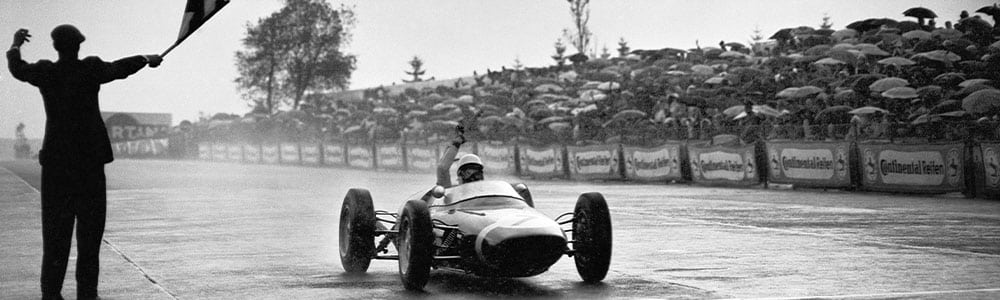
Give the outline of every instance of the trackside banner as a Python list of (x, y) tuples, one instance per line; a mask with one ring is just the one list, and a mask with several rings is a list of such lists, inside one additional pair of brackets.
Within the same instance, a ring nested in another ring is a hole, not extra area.
[(226, 161), (228, 157), (227, 145), (225, 144), (220, 143), (216, 143), (212, 145), (212, 150), (213, 160), (218, 161)]
[(769, 178), (770, 182), (819, 187), (847, 187), (851, 185), (850, 176), (851, 172), (849, 156), (849, 150), (851, 146), (849, 142), (769, 141), (766, 144), (768, 156)]
[(199, 143), (197, 144), (198, 152), (198, 158), (201, 160), (211, 160), (212, 158), (212, 145), (208, 143)]
[(377, 156), (375, 160), (378, 168), (380, 169), (393, 170), (404, 170), (405, 168), (403, 152), (401, 145), (397, 144), (382, 144), (380, 145), (376, 145), (376, 154)]
[(323, 146), (323, 161), (325, 165), (334, 166), (341, 166), (345, 165), (346, 160), (345, 149), (344, 145), (339, 143), (324, 143)]
[(231, 162), (241, 162), (243, 159), (243, 152), (242, 145), (238, 144), (226, 144), (227, 154), (227, 160)]
[(620, 168), (620, 153), (618, 144), (610, 145), (574, 146), (566, 146), (570, 176), (573, 179), (588, 180), (603, 180), (622, 179)]
[(545, 178), (564, 177), (566, 173), (564, 169), (563, 147), (561, 145), (537, 146), (520, 145), (518, 148), (521, 162), (521, 175), (536, 178)]
[(516, 151), (516, 147), (513, 145), (508, 145), (498, 142), (484, 142), (477, 145), (478, 153), (484, 164), (484, 168), (488, 174), (513, 174), (515, 171), (515, 163), (514, 159)]
[(299, 145), (294, 143), (280, 143), (280, 159), (281, 163), (286, 164), (299, 164), (300, 160)]
[(962, 143), (906, 145), (875, 143), (859, 143), (858, 148), (861, 155), (862, 183), (866, 189), (879, 191), (902, 192), (948, 192), (961, 191), (964, 185), (964, 175), (963, 164), (965, 157)]
[(995, 197), (1000, 196), (1000, 143), (993, 142), (995, 143), (981, 143), (980, 148), (982, 154), (981, 163), (977, 163), (977, 167), (983, 170), (977, 174), (983, 174), (984, 182), (984, 191), (986, 195)]
[(262, 162), (269, 164), (276, 164), (280, 162), (280, 149), (279, 145), (273, 144), (265, 144), (261, 146), (262, 158)]
[(169, 138), (158, 138), (154, 139), (131, 140), (127, 141), (115, 142), (111, 144), (114, 155), (124, 157), (148, 157), (164, 155), (168, 152), (169, 146)]
[(728, 185), (752, 185), (760, 182), (755, 161), (754, 145), (734, 146), (713, 146), (698, 144), (688, 144), (688, 150), (693, 182), (698, 183)]
[(374, 169), (374, 160), (371, 146), (367, 145), (347, 145), (348, 154), (347, 152), (348, 157), (347, 161), (349, 166), (359, 168), (370, 169)]
[(262, 162), (261, 155), (260, 145), (249, 144), (243, 144), (243, 162), (250, 163), (258, 163)]
[(320, 165), (321, 163), (320, 144), (307, 143), (305, 144), (301, 144), (299, 145), (301, 153), (301, 160), (302, 164), (307, 165)]
[(670, 142), (659, 146), (649, 147), (623, 146), (623, 155), (625, 163), (625, 175), (627, 179), (641, 181), (655, 181), (682, 180), (681, 163), (685, 162), (681, 156), (681, 152), (683, 148), (682, 143), (676, 142)]
[(426, 145), (405, 145), (406, 153), (407, 169), (412, 172), (433, 172), (436, 168), (438, 154), (436, 146)]

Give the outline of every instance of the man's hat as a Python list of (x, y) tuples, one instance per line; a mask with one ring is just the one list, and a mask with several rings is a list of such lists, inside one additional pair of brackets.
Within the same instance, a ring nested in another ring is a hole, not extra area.
[(468, 165), (477, 166), (481, 168), (483, 167), (482, 161), (481, 160), (477, 155), (473, 154), (466, 154), (460, 158), (458, 164), (460, 169), (467, 166)]
[(67, 24), (56, 26), (51, 33), (51, 37), (55, 43), (73, 43), (77, 44), (81, 43), (86, 40), (83, 35), (75, 26)]

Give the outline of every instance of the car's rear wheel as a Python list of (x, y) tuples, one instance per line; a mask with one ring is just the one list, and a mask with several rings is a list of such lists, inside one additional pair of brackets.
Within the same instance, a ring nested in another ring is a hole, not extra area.
[(364, 189), (350, 189), (345, 197), (341, 210), (339, 229), (339, 250), (342, 267), (349, 273), (365, 273), (374, 255), (374, 241), (376, 221), (372, 200), (369, 191)]
[(607, 204), (603, 196), (599, 193), (585, 193), (579, 197), (574, 210), (573, 237), (574, 259), (578, 273), (585, 282), (592, 283), (599, 282), (604, 279), (609, 268), (612, 248), (612, 230), (610, 216)]
[(397, 244), (399, 255), (399, 272), (401, 280), (407, 290), (422, 290), (427, 283), (432, 262), (433, 246), (434, 237), (430, 215), (426, 202), (417, 200), (410, 200), (405, 204), (398, 221), (399, 234), (397, 238)]

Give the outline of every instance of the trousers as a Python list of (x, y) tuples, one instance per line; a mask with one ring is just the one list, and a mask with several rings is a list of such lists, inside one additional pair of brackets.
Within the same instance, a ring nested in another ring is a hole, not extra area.
[(99, 273), (99, 254), (106, 221), (106, 179), (103, 164), (82, 166), (43, 165), (41, 173), (42, 180), (41, 187), (43, 246), (43, 254), (41, 276), (41, 288), (44, 299), (61, 299), (61, 290), (66, 273), (74, 226), (76, 224), (77, 252), (77, 260), (75, 277), (77, 282), (77, 293), (79, 298), (87, 298), (96, 297)]

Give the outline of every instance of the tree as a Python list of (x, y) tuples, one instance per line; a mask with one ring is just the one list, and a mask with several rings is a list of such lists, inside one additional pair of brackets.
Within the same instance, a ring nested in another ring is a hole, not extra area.
[(589, 29), (587, 24), (589, 21), (590, 14), (589, 5), (589, 0), (567, 0), (570, 6), (570, 10), (574, 25), (574, 31), (570, 31), (569, 29), (564, 29), (564, 34), (569, 42), (577, 49), (578, 53), (586, 53), (593, 33)]
[(419, 77), (425, 74), (426, 70), (422, 69), (423, 62), (418, 56), (414, 56), (412, 60), (409, 63), (413, 71), (405, 71), (406, 74), (412, 76), (412, 80), (403, 79), (404, 82), (419, 82), (424, 81)]
[(619, 54), (619, 57), (624, 57), (628, 55), (629, 53), (630, 48), (628, 47), (627, 43), (624, 39), (624, 37), (620, 37), (620, 39), (618, 43), (619, 47), (617, 50)]
[(833, 25), (834, 24), (829, 22), (830, 18), (827, 14), (824, 14), (823, 18), (822, 19), (822, 23), (820, 26), (821, 29), (831, 29)]
[[(251, 102), (251, 106), (260, 105), (273, 114), (280, 103), (284, 103), (296, 111), (304, 101), (323, 101), (321, 97), (306, 98), (306, 94), (317, 94), (334, 90), (343, 90), (348, 87), (351, 74), (355, 68), (356, 58), (352, 55), (341, 52), (340, 47), (349, 43), (355, 20), (352, 8), (344, 6), (334, 8), (324, 0), (286, 0), (284, 8), (267, 17), (258, 20), (257, 24), (247, 24), (247, 32), (243, 42), (246, 49), (236, 52), (237, 66), (240, 74), (236, 81), (247, 99)], [(322, 103), (310, 103), (318, 107)]]

